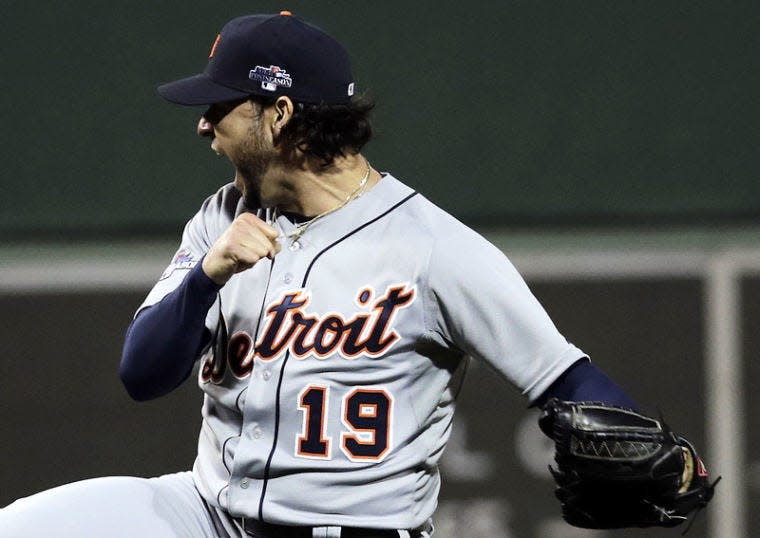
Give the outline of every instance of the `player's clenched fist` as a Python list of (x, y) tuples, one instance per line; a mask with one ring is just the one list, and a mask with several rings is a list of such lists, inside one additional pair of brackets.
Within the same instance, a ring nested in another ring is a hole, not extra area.
[(202, 267), (207, 276), (219, 285), (223, 285), (235, 274), (250, 268), (264, 257), (273, 258), (280, 250), (281, 246), (276, 240), (279, 234), (278, 230), (269, 225), (252, 213), (245, 213), (238, 216), (227, 229), (212, 246), (203, 260)]

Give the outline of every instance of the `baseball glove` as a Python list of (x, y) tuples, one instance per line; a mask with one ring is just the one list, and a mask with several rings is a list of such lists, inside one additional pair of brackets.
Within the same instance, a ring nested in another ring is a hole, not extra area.
[(555, 459), (558, 469), (549, 468), (557, 484), (555, 492), (561, 503), (564, 520), (574, 526), (593, 529), (655, 526), (672, 527), (683, 523), (691, 513), (705, 507), (712, 497), (717, 480), (710, 485), (707, 471), (691, 443), (675, 434), (662, 422), (630, 410), (589, 402), (569, 402), (552, 399), (544, 405), (539, 421), (541, 430), (555, 441)]

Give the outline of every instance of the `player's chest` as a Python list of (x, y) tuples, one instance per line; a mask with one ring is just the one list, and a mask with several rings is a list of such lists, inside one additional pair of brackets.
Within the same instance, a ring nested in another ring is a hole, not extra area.
[(222, 295), (222, 309), (232, 352), (245, 362), (278, 360), (286, 354), (301, 360), (352, 361), (361, 358), (377, 358), (393, 352), (415, 340), (425, 331), (420, 290), (421, 265), (413, 255), (389, 261), (388, 256), (362, 246), (339, 253), (303, 253), (285, 250), (275, 260), (239, 276), (224, 289)]

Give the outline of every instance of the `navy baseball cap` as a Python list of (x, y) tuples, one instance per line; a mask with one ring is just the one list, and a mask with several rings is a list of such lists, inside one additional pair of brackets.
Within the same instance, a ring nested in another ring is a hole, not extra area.
[(322, 30), (285, 11), (275, 15), (261, 14), (243, 16), (233, 19), (224, 26), (213, 43), (206, 68), (202, 73), (158, 86), (158, 93), (167, 100), (181, 105), (206, 105), (243, 98), (251, 95), (268, 96), (288, 95), (296, 102), (334, 104), (348, 104), (354, 92), (354, 83), (347, 52), (342, 45)]

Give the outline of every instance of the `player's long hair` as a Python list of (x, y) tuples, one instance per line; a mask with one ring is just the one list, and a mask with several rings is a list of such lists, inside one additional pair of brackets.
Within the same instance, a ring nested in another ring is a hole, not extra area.
[[(308, 156), (318, 158), (324, 167), (332, 166), (335, 158), (359, 153), (364, 145), (372, 138), (372, 130), (369, 115), (375, 104), (369, 96), (363, 95), (356, 98), (346, 105), (334, 105), (295, 103), (294, 114), (282, 129), (278, 142), (289, 148), (297, 149)], [(264, 107), (275, 104), (276, 98), (262, 98), (256, 97), (252, 99)]]

